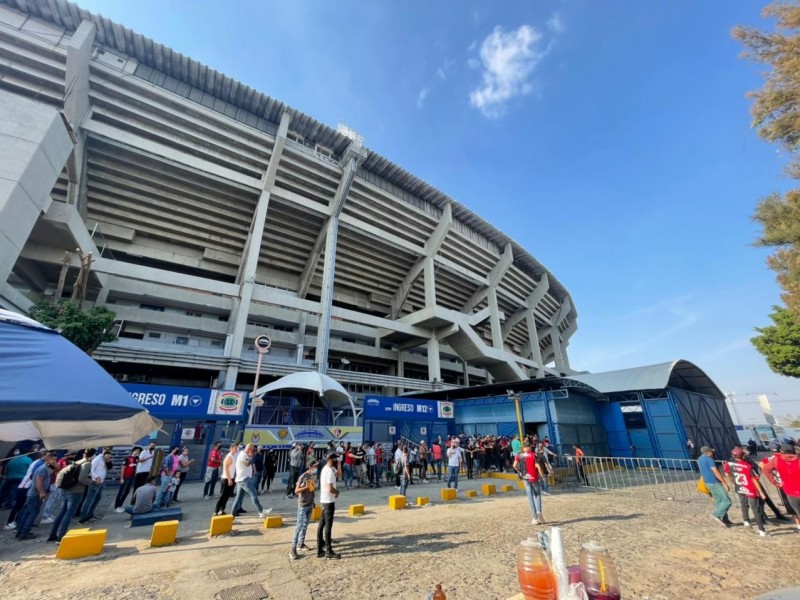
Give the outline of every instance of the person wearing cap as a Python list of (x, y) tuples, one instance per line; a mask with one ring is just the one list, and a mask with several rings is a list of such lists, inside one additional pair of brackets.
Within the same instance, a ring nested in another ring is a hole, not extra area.
[(299, 442), (295, 442), (290, 452), (289, 459), (289, 466), (290, 468), (286, 493), (289, 498), (294, 498), (295, 496), (294, 492), (295, 486), (300, 474), (300, 471), (303, 465), (303, 450), (301, 445)]
[(744, 527), (750, 527), (749, 511), (751, 508), (761, 537), (766, 537), (765, 522), (763, 518), (763, 498), (767, 495), (759, 480), (757, 467), (745, 460), (745, 453), (742, 448), (736, 447), (731, 450), (731, 460), (724, 462), (723, 467), (727, 479), (733, 486), (736, 493), (739, 497)]
[(339, 495), (339, 491), (336, 486), (336, 468), (337, 454), (333, 452), (326, 456), (326, 464), (323, 468), (320, 477), (320, 501), (322, 513), (317, 532), (317, 558), (340, 559), (341, 555), (333, 551), (331, 536), (335, 510), (335, 500)]
[(698, 467), (702, 478), (711, 495), (714, 502), (715, 509), (711, 516), (722, 525), (728, 527), (731, 523), (727, 515), (728, 510), (731, 505), (731, 501), (727, 493), (730, 489), (728, 483), (720, 473), (712, 456), (716, 450), (707, 446), (703, 446), (700, 450), (700, 457), (698, 460)]
[[(769, 494), (767, 494), (764, 500), (765, 504), (771, 509), (774, 514), (776, 519), (783, 521), (791, 521), (791, 518), (781, 513), (780, 509), (776, 505), (771, 498)], [(769, 443), (768, 448), (770, 455), (763, 458), (760, 462), (759, 467), (762, 472), (764, 467), (772, 458), (774, 454), (780, 452), (780, 443), (774, 441)], [(776, 488), (781, 499), (781, 502), (788, 512), (792, 515), (792, 510), (789, 504), (784, 491), (779, 487)]]
[[(781, 444), (780, 452), (775, 454), (764, 467), (763, 472), (767, 479), (774, 485), (782, 490), (785, 494), (788, 502), (786, 506), (791, 508), (798, 533), (800, 533), (800, 460), (796, 454), (794, 446), (790, 444)], [(777, 472), (778, 477), (774, 476)]]
[(314, 502), (314, 493), (315, 489), (314, 482), (318, 470), (319, 460), (315, 458), (311, 462), (305, 472), (300, 475), (297, 482), (294, 490), (298, 501), (297, 520), (290, 550), (290, 557), (293, 561), (299, 559), (296, 549), (311, 550), (305, 545), (305, 540), (307, 529), (315, 503)]

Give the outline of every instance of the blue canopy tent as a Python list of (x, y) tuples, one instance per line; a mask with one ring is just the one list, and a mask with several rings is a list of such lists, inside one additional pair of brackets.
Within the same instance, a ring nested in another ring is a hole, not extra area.
[(27, 439), (41, 439), (46, 448), (73, 449), (119, 444), (131, 444), (161, 427), (161, 421), (152, 417), (137, 401), (90, 357), (58, 333), (28, 318), (12, 312), (0, 310), (0, 441), (16, 441)]

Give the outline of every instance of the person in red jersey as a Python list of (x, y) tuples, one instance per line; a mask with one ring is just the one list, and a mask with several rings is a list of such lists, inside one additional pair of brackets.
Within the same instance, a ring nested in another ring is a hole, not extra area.
[(797, 532), (800, 533), (800, 496), (800, 462), (793, 446), (789, 444), (781, 444), (780, 452), (775, 454), (764, 467), (763, 472), (767, 479), (786, 494), (788, 505), (792, 510), (795, 523), (797, 527)]
[(761, 537), (766, 537), (765, 522), (763, 515), (763, 499), (767, 494), (761, 485), (756, 467), (745, 460), (745, 452), (740, 448), (736, 447), (731, 452), (731, 459), (725, 462), (723, 466), (726, 476), (739, 497), (744, 527), (750, 527), (749, 511), (751, 508)]

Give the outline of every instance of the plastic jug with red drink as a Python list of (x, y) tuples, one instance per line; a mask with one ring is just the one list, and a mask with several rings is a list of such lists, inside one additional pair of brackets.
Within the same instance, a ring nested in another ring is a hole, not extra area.
[(588, 596), (590, 600), (621, 600), (621, 589), (618, 576), (613, 561), (604, 547), (596, 542), (591, 541), (583, 544), (580, 554), (580, 564), (581, 580), (585, 586)]

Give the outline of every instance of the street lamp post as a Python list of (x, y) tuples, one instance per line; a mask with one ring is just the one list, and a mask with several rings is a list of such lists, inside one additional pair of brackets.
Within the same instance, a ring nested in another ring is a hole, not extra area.
[(524, 439), (524, 435), (523, 431), (520, 404), (520, 400), (519, 396), (515, 391), (511, 390), (507, 390), (507, 396), (513, 399), (515, 403), (516, 413), (518, 425), (519, 433), (519, 438), (521, 444)]
[(254, 407), (263, 405), (263, 400), (256, 397), (262, 362), (264, 355), (269, 352), (271, 345), (271, 340), (267, 335), (262, 335), (255, 338), (254, 346), (258, 353), (257, 369), (256, 371), (248, 418), (248, 425), (252, 424), (254, 416)]

